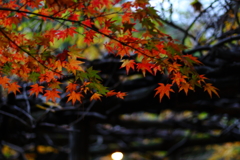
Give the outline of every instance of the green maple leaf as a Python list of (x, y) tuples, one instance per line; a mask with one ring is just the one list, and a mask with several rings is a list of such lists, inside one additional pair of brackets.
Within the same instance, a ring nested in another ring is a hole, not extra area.
[(35, 81), (36, 83), (39, 78), (40, 74), (35, 72), (31, 72), (33, 73), (30, 73), (29, 80), (30, 80), (35, 83)]
[(124, 29), (123, 31), (124, 33), (129, 30), (131, 33), (133, 28), (135, 24), (136, 23), (132, 23), (126, 22), (127, 23), (123, 23)]
[(87, 72), (79, 71), (81, 72), (77, 72), (76, 77), (76, 79), (79, 79), (83, 82), (88, 80), (89, 78), (88, 77), (88, 73)]
[(99, 71), (91, 69), (93, 68), (91, 67), (87, 69), (87, 71), (88, 75), (87, 75), (90, 80), (95, 81), (101, 80), (101, 77), (96, 73), (99, 73)]
[(109, 91), (106, 86), (105, 88), (101, 83), (93, 83), (95, 82), (91, 83), (88, 85), (87, 86), (92, 89), (96, 90), (97, 93), (104, 95), (106, 95), (107, 91), (108, 93)]

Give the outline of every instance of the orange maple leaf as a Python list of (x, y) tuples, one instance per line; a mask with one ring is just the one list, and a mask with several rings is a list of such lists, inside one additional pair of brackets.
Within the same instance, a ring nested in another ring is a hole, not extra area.
[(176, 72), (180, 70), (180, 67), (182, 65), (175, 62), (174, 63), (169, 65), (168, 70), (169, 73), (173, 72), (172, 71)]
[(16, 96), (16, 91), (20, 92), (19, 88), (21, 88), (21, 86), (17, 85), (17, 82), (13, 82), (15, 83), (10, 83), (8, 87), (8, 93), (13, 92)]
[(214, 93), (219, 97), (220, 97), (216, 90), (219, 90), (215, 87), (211, 85), (213, 84), (209, 83), (207, 83), (202, 87), (204, 87), (204, 91), (207, 91), (211, 98), (212, 98), (212, 91)]
[(179, 87), (181, 82), (185, 83), (187, 81), (184, 79), (188, 77), (184, 75), (183, 75), (179, 72), (172, 74), (175, 76), (171, 79), (173, 79), (172, 85), (174, 83), (176, 83)]
[(133, 61), (135, 60), (122, 60), (123, 63), (122, 64), (120, 68), (126, 67), (126, 71), (128, 75), (130, 68), (132, 68), (134, 70), (135, 69), (134, 64), (137, 64)]
[(33, 88), (30, 89), (30, 96), (33, 94), (37, 95), (35, 96), (37, 97), (40, 91), (42, 93), (43, 92), (43, 88), (45, 87), (41, 86), (37, 85), (39, 84), (35, 84), (33, 85), (29, 86)]
[(116, 92), (113, 90), (109, 91), (106, 95), (106, 97), (113, 96), (117, 95), (115, 96), (118, 98), (124, 99), (124, 96), (128, 95), (125, 93), (127, 92)]
[(189, 59), (191, 63), (200, 64), (201, 64), (203, 63), (199, 61), (198, 58), (191, 55), (183, 55), (183, 57), (185, 57)]
[(49, 81), (55, 80), (54, 73), (50, 71), (48, 71), (45, 73), (40, 75), (40, 83), (46, 81), (47, 82), (51, 82)]
[(82, 103), (81, 98), (84, 97), (81, 93), (77, 92), (77, 93), (74, 91), (73, 91), (66, 96), (70, 96), (69, 97), (67, 101), (67, 102), (71, 100), (72, 100), (72, 104), (74, 104), (76, 101), (77, 100)]
[(181, 90), (185, 90), (184, 91), (186, 94), (187, 96), (188, 92), (189, 89), (194, 90), (192, 86), (188, 83), (181, 83), (181, 88), (180, 86), (179, 93)]
[(201, 84), (199, 83), (204, 82), (205, 84), (205, 79), (209, 79), (207, 78), (203, 75), (199, 75), (199, 78), (198, 83)]
[(69, 63), (67, 67), (68, 71), (72, 71), (74, 75), (76, 75), (76, 71), (79, 70), (80, 71), (84, 71), (82, 67), (79, 65), (85, 62), (83, 62), (78, 60), (73, 59), (75, 58), (70, 58), (70, 56), (68, 59)]
[(71, 92), (75, 90), (76, 90), (77, 84), (73, 83), (69, 83), (67, 87), (65, 88), (67, 88), (66, 92), (70, 91)]
[(106, 97), (108, 97), (113, 96), (117, 94), (118, 93), (113, 90), (109, 91), (106, 95)]
[(102, 95), (98, 93), (95, 93), (91, 96), (90, 101), (95, 100), (101, 100), (101, 97)]
[(163, 71), (161, 66), (159, 65), (157, 65), (153, 67), (153, 70), (155, 77), (158, 71), (162, 73)]
[(8, 88), (8, 85), (10, 81), (10, 79), (5, 76), (4, 77), (0, 77), (0, 86), (1, 84), (3, 88)]
[(162, 98), (165, 94), (169, 99), (170, 97), (169, 96), (169, 92), (174, 92), (171, 88), (172, 84), (167, 84), (166, 86), (162, 83), (158, 83), (160, 86), (155, 89), (156, 90), (158, 91), (155, 93), (155, 97), (158, 93), (160, 98), (160, 103)]
[(47, 100), (52, 99), (53, 103), (54, 102), (57, 100), (54, 98), (59, 98), (61, 97), (57, 94), (60, 93), (60, 92), (55, 89), (51, 89), (53, 90), (46, 90), (46, 93), (43, 95), (46, 97), (46, 101), (49, 101)]
[(127, 95), (126, 92), (117, 92), (116, 97), (123, 99), (125, 98), (123, 97)]

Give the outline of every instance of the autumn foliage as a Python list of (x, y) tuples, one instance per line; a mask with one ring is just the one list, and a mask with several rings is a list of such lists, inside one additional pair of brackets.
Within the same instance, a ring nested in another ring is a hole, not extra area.
[[(103, 46), (106, 52), (120, 58), (122, 62), (121, 68), (125, 68), (128, 75), (131, 70), (141, 71), (144, 76), (148, 73), (155, 75), (159, 73), (168, 75), (169, 79), (168, 84), (159, 83), (159, 87), (156, 88), (156, 95), (159, 95), (160, 101), (165, 94), (168, 98), (170, 92), (184, 91), (187, 95), (189, 90), (195, 90), (195, 87), (203, 87), (212, 97), (212, 92), (218, 96), (216, 89), (211, 83), (206, 83), (204, 75), (199, 75), (194, 69), (193, 65), (201, 65), (201, 62), (191, 55), (183, 55), (181, 51), (185, 48), (180, 45), (168, 35), (161, 32), (161, 28), (162, 24), (155, 9), (149, 5), (148, 0), (137, 0), (133, 2), (125, 2), (123, 3), (118, 0), (18, 0), (5, 1), (0, 0), (0, 84), (6, 90), (15, 94), (20, 91), (20, 86), (17, 81), (21, 80), (32, 83), (30, 91), (30, 95), (37, 95), (42, 94), (48, 100), (55, 102), (61, 92), (67, 92), (68, 101), (72, 101), (73, 105), (77, 101), (82, 102), (82, 100), (87, 94), (91, 94), (90, 100), (100, 100), (104, 96), (115, 96), (122, 99), (128, 94), (118, 91), (109, 90), (102, 84), (98, 71), (84, 66), (84, 49), (74, 44), (66, 48), (60, 53), (56, 53), (53, 46), (59, 41), (63, 41), (69, 38), (81, 35), (85, 44), (90, 45), (94, 43), (100, 39), (104, 39)], [(31, 23), (38, 22), (42, 25), (48, 23), (53, 25), (50, 29), (39, 26), (38, 32), (30, 34), (22, 29), (22, 24), (27, 21)], [(66, 88), (62, 90), (59, 86), (62, 79), (69, 76), (74, 76), (72, 80), (66, 83)], [(173, 85), (176, 85), (178, 89), (172, 89)], [(136, 54), (136, 58), (132, 57)]]

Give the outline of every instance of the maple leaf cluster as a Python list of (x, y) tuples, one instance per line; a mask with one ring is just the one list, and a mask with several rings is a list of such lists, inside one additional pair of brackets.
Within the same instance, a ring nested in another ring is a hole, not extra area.
[[(184, 55), (180, 52), (184, 47), (178, 44), (168, 35), (161, 32), (161, 28), (162, 24), (156, 10), (150, 6), (148, 0), (137, 0), (133, 2), (128, 2), (120, 3), (120, 0), (81, 0), (77, 1), (73, 0), (13, 0), (8, 2), (0, 1), (0, 83), (4, 89), (14, 93), (19, 92), (20, 87), (17, 82), (12, 81), (10, 77), (14, 76), (24, 81), (33, 82), (30, 91), (30, 95), (37, 95), (42, 94), (48, 100), (56, 101), (62, 91), (68, 92), (68, 101), (72, 101), (73, 104), (77, 101), (81, 102), (85, 95), (91, 94), (90, 100), (100, 100), (102, 96), (114, 96), (123, 99), (126, 93), (111, 91), (101, 84), (101, 78), (97, 75), (98, 71), (84, 67), (84, 61), (78, 60), (84, 58), (83, 53), (85, 49), (74, 45), (64, 49), (61, 53), (56, 54), (53, 47), (59, 42), (81, 35), (85, 44), (89, 46), (100, 39), (105, 39), (103, 45), (106, 51), (121, 58), (123, 63), (121, 67), (126, 69), (127, 74), (132, 70), (137, 70), (142, 72), (144, 76), (148, 73), (155, 75), (158, 73), (162, 74), (167, 72), (171, 80), (170, 84), (159, 83), (159, 87), (156, 88), (156, 95), (159, 94), (160, 101), (164, 95), (169, 96), (169, 92), (173, 92), (172, 85), (177, 84), (179, 91), (183, 90), (187, 94), (189, 90), (194, 90), (195, 86), (203, 87), (212, 97), (212, 92), (218, 95), (215, 88), (210, 83), (206, 83), (204, 75), (198, 75), (192, 66), (200, 63), (195, 56), (189, 55)], [(26, 21), (30, 23), (36, 22), (40, 25), (36, 32), (30, 34), (21, 28)], [(66, 90), (59, 90), (60, 80), (69, 75), (73, 75), (75, 79), (66, 85)], [(130, 57), (134, 54), (137, 54), (137, 59), (127, 59), (122, 57)], [(50, 24), (52, 28), (42, 27), (46, 24)]]

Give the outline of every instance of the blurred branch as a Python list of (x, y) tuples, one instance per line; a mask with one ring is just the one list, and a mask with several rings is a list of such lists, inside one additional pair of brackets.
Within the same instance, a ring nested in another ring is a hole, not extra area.
[(29, 124), (17, 116), (13, 114), (0, 110), (0, 114), (10, 117), (16, 120), (25, 125), (29, 127), (31, 127)]
[(219, 0), (216, 0), (210, 4), (206, 9), (202, 10), (199, 14), (192, 22), (187, 29), (186, 28), (185, 34), (182, 40), (182, 44), (186, 43), (185, 42), (186, 37), (187, 39), (188, 33), (191, 28), (195, 23), (203, 14), (204, 13), (210, 8), (211, 8), (214, 3), (218, 1)]
[(184, 29), (174, 23), (162, 18), (161, 17), (161, 21), (162, 21), (168, 25), (178, 30), (183, 32), (184, 33), (188, 36), (195, 40), (196, 40), (196, 37), (193, 35), (187, 32), (188, 31)]
[(216, 43), (212, 45), (200, 46), (193, 49), (187, 51), (183, 51), (184, 54), (192, 54), (198, 51), (209, 50), (210, 50), (215, 47), (217, 47), (229, 42), (236, 40), (240, 40), (240, 34), (238, 35), (229, 37), (222, 39)]

